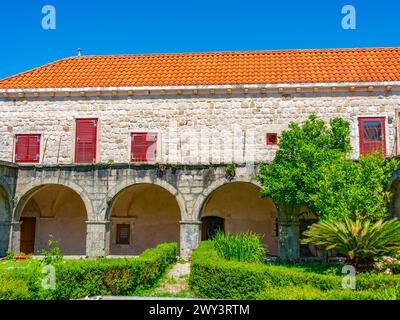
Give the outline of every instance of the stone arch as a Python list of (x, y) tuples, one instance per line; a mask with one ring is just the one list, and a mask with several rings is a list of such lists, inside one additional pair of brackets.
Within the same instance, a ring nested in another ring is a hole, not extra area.
[(8, 250), (9, 246), (11, 227), (12, 212), (11, 211), (12, 206), (9, 195), (5, 186), (4, 187), (0, 180), (0, 257), (4, 256)]
[[(108, 208), (103, 208), (102, 215), (107, 222), (108, 226), (106, 234), (106, 244), (110, 255), (137, 255), (147, 248), (152, 247), (162, 242), (179, 242), (180, 238), (180, 224), (182, 213), (182, 207), (184, 203), (176, 189), (163, 181), (159, 181), (141, 179), (137, 179), (133, 184), (128, 181), (121, 183), (112, 189), (109, 193), (105, 204)], [(121, 234), (124, 234), (124, 240), (121, 240)]]
[(198, 197), (195, 203), (193, 208), (192, 215), (195, 219), (200, 220), (201, 216), (201, 212), (204, 205), (207, 200), (212, 193), (219, 188), (227, 184), (238, 182), (247, 183), (249, 183), (261, 188), (261, 184), (260, 184), (256, 181), (250, 178), (244, 178), (236, 179), (232, 181), (228, 181), (224, 178), (221, 178), (213, 183), (205, 189), (203, 191)]
[(18, 192), (17, 196), (19, 199), (14, 211), (13, 221), (19, 221), (23, 210), (30, 198), (44, 187), (48, 185), (58, 185), (66, 187), (72, 190), (79, 195), (83, 202), (84, 203), (88, 220), (96, 220), (96, 217), (91, 199), (85, 190), (79, 185), (69, 180), (63, 179), (48, 179), (50, 180), (34, 182), (28, 185), (24, 188)]
[(43, 183), (31, 184), (25, 188), (21, 198), (18, 202), (14, 214), (14, 224), (16, 228), (13, 231), (13, 247), (19, 251), (37, 254), (48, 247), (48, 239), (52, 236), (57, 240), (63, 253), (67, 255), (86, 255), (87, 222), (90, 218), (91, 202), (82, 188), (78, 185), (72, 182), (63, 183), (60, 180)]
[(202, 240), (207, 240), (216, 230), (221, 228), (227, 233), (233, 234), (250, 231), (262, 235), (263, 239), (263, 244), (267, 247), (270, 254), (275, 256), (279, 254), (278, 224), (278, 210), (272, 199), (268, 198), (262, 199), (260, 193), (260, 185), (249, 179), (242, 179), (229, 182), (227, 181), (218, 181), (208, 187), (196, 203), (198, 220), (202, 222), (201, 235)]
[(400, 179), (398, 176), (390, 182), (388, 190), (392, 191), (391, 200), (389, 204), (389, 208), (392, 216), (400, 219)]
[(132, 186), (139, 184), (151, 184), (159, 186), (163, 188), (169, 192), (173, 196), (174, 196), (178, 204), (180, 210), (181, 218), (185, 216), (186, 211), (186, 207), (185, 202), (182, 195), (178, 191), (175, 187), (165, 181), (160, 179), (140, 178), (140, 179), (136, 178), (132, 180), (126, 180), (118, 184), (108, 191), (107, 196), (103, 199), (100, 211), (100, 219), (103, 221), (109, 220), (111, 212), (110, 211), (111, 207), (110, 204), (112, 204), (117, 196), (124, 190)]

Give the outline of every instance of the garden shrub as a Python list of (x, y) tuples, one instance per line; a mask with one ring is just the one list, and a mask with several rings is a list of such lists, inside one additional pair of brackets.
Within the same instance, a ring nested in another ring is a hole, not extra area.
[[(138, 258), (99, 259), (93, 260), (62, 260), (57, 263), (53, 264), (56, 272), (56, 288), (53, 290), (46, 290), (42, 288), (41, 284), (43, 277), (41, 270), (39, 261), (31, 261), (28, 268), (22, 269), (18, 269), (4, 270), (0, 271), (0, 279), (6, 279), (10, 283), (7, 288), (17, 288), (12, 284), (16, 281), (22, 282), (28, 289), (28, 296), (22, 295), (23, 291), (16, 291), (15, 297), (31, 299), (76, 299), (83, 298), (87, 296), (106, 295), (131, 295), (136, 291), (154, 286), (165, 271), (167, 267), (176, 261), (178, 246), (176, 243), (159, 244), (157, 247), (145, 250)], [(0, 291), (0, 298), (7, 299), (14, 296), (8, 291), (2, 295), (2, 291)]]
[(59, 264), (56, 268), (56, 275), (57, 283), (56, 290), (47, 290), (47, 298), (56, 299), (71, 299), (81, 298), (86, 296), (107, 295), (132, 295), (135, 291), (152, 287), (161, 276), (169, 265), (176, 261), (177, 251), (177, 243), (170, 243), (168, 244), (161, 244), (154, 248), (145, 250), (138, 258), (104, 259), (90, 260), (69, 260)]
[(352, 220), (347, 218), (342, 221), (320, 221), (310, 226), (308, 230), (303, 234), (307, 237), (301, 242), (310, 243), (325, 248), (325, 250), (335, 250), (339, 253), (346, 255), (348, 264), (354, 265), (358, 271), (372, 270), (373, 266), (373, 259), (379, 255), (395, 253), (400, 250), (400, 223), (398, 219), (385, 220), (381, 219), (375, 222), (371, 222), (367, 220)]
[(375, 258), (374, 268), (379, 272), (383, 272), (387, 274), (393, 273), (394, 274), (400, 274), (400, 251), (397, 252), (397, 253), (390, 256), (383, 256), (376, 259)]
[(234, 299), (250, 299), (255, 298), (256, 294), (264, 289), (267, 285), (264, 273), (263, 265), (259, 263), (245, 263), (236, 261), (223, 259), (214, 248), (212, 241), (203, 241), (198, 249), (193, 252), (191, 258), (191, 269), (189, 282), (193, 290), (198, 297), (221, 299), (229, 298)]
[(252, 263), (241, 262), (224, 259), (218, 254), (211, 241), (205, 241), (192, 253), (191, 262), (191, 271), (189, 281), (191, 287), (196, 295), (203, 298), (228, 299), (264, 299), (279, 300), (294, 299), (299, 300), (303, 299), (342, 300), (369, 300), (396, 299), (400, 298), (400, 276), (371, 273), (361, 273), (356, 276), (356, 290), (346, 290), (342, 288), (343, 275), (340, 266), (302, 265), (287, 265)]
[(0, 281), (0, 300), (27, 300), (32, 299), (32, 297), (27, 284), (24, 280), (17, 280), (6, 278), (1, 278)]
[(220, 255), (224, 258), (228, 260), (235, 260), (245, 262), (261, 262), (261, 259), (266, 256), (266, 251), (261, 241), (261, 236), (251, 232), (245, 233), (239, 233), (234, 235), (230, 234), (225, 235), (224, 232), (219, 230), (216, 234), (213, 240), (214, 247)]

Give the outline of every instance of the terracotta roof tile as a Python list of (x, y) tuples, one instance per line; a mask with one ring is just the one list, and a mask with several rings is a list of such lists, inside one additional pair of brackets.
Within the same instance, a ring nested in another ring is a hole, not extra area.
[(257, 84), (292, 83), (341, 82), (357, 82), (400, 81), (400, 48), (370, 48), (366, 49), (288, 50), (239, 52), (186, 53), (176, 54), (150, 54), (71, 57), (64, 59), (0, 80), (0, 88), (56, 88), (128, 86), (159, 86), (192, 85)]

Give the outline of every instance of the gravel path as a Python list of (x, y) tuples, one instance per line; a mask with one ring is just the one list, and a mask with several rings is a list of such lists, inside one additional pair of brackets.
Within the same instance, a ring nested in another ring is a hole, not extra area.
[(171, 270), (168, 274), (168, 277), (171, 279), (177, 279), (181, 278), (181, 277), (189, 274), (190, 272), (190, 263), (188, 262), (183, 264), (181, 263), (177, 263)]

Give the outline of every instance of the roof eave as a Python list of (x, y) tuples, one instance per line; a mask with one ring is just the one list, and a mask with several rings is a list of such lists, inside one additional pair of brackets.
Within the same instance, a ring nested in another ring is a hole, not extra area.
[(262, 89), (268, 90), (285, 89), (297, 89), (318, 88), (327, 89), (331, 88), (368, 87), (400, 87), (400, 81), (376, 81), (374, 82), (327, 82), (305, 83), (285, 83), (263, 84), (233, 84), (211, 85), (186, 85), (164, 86), (128, 86), (106, 87), (72, 87), (50, 88), (0, 88), (0, 95), (8, 95), (12, 96), (20, 94), (51, 93), (66, 93), (64, 92), (75, 93), (117, 92), (140, 91), (162, 91), (195, 90), (206, 90), (249, 89), (261, 90)]

